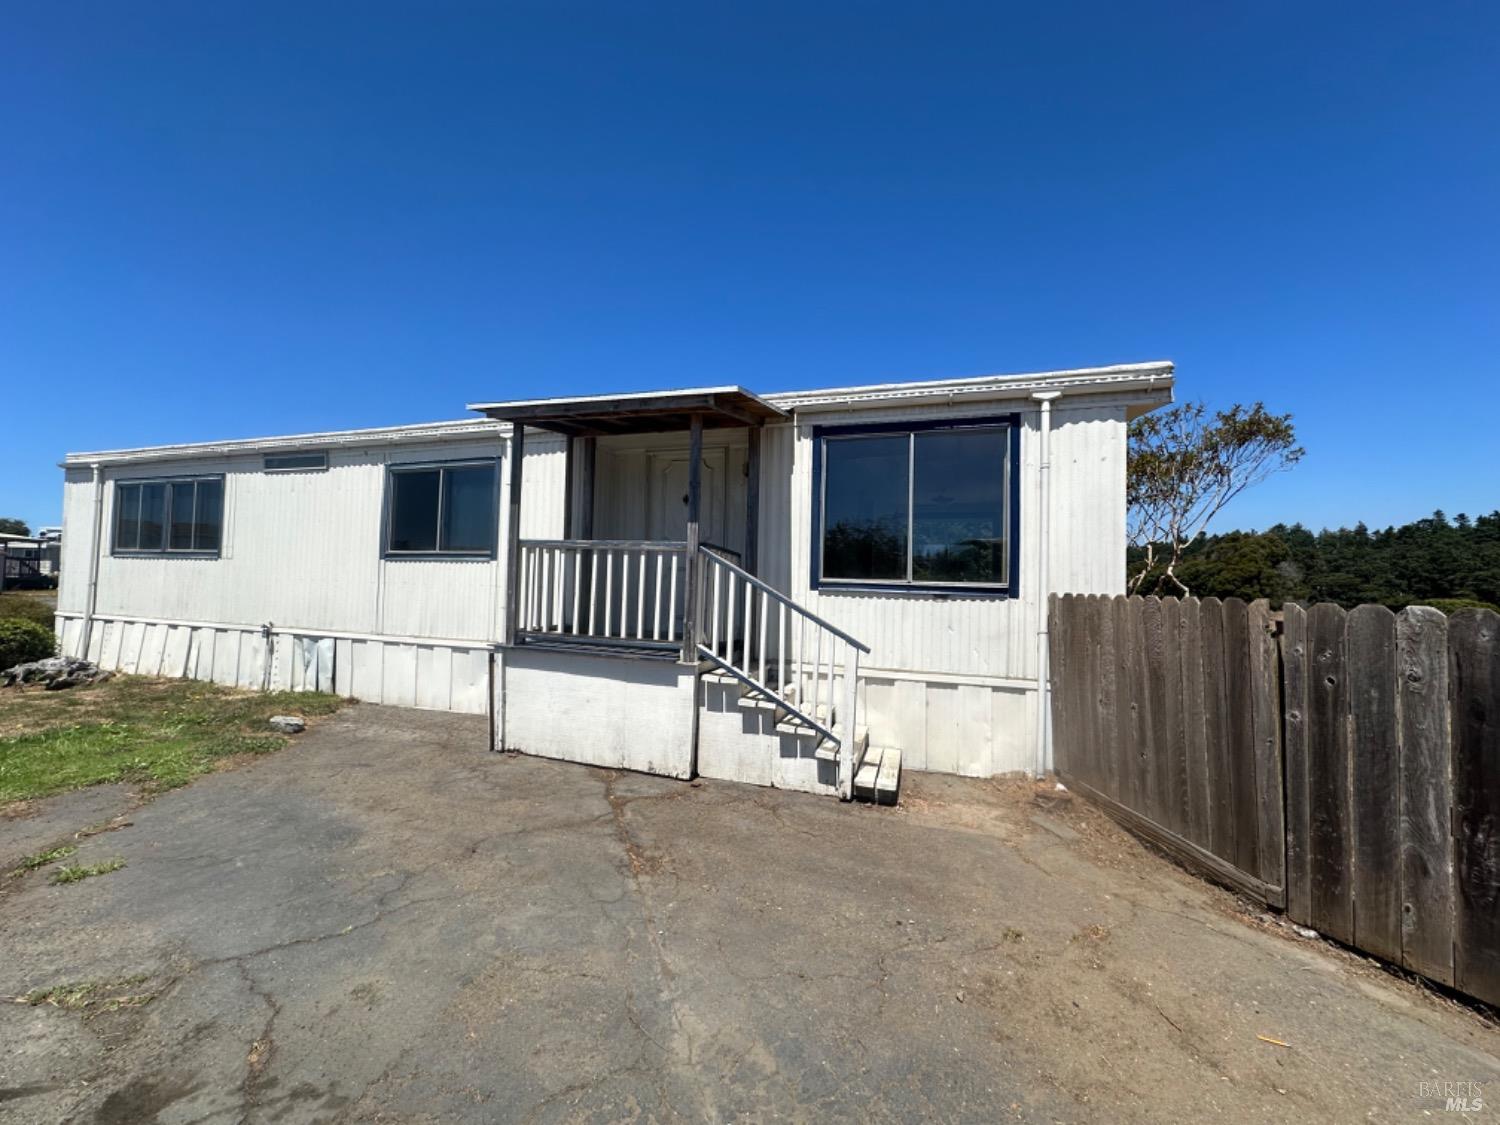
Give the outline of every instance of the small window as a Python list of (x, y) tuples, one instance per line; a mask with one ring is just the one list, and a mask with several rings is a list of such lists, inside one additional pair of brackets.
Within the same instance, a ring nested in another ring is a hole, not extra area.
[(217, 556), (221, 545), (223, 477), (175, 478), (170, 480), (117, 482), (115, 487), (114, 553), (119, 554), (172, 554)]
[(266, 454), (263, 459), (263, 467), (265, 472), (308, 472), (325, 471), (328, 467), (328, 453), (324, 452), (280, 454)]
[(1003, 591), (1011, 586), (1010, 562), (1014, 514), (1012, 510), (1012, 428), (1009, 424), (979, 423), (859, 431), (831, 430), (818, 435), (821, 470), (815, 581), (821, 584), (876, 585), (940, 590), (966, 587)]
[(498, 470), (495, 460), (475, 463), (394, 467), (389, 470), (387, 553), (393, 555), (465, 555), (493, 557), (496, 539)]

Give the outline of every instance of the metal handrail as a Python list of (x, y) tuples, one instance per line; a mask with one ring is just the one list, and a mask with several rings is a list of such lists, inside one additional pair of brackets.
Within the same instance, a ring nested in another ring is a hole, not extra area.
[(831, 729), (814, 718), (809, 716), (783, 696), (774, 692), (766, 685), (734, 667), (732, 663), (721, 658), (705, 645), (699, 643), (697, 647), (700, 657), (709, 660), (722, 671), (727, 673), (739, 681), (766, 696), (771, 702), (811, 728), (823, 738), (835, 742), (839, 741), (838, 735)]
[(734, 560), (741, 560), (742, 562), (743, 557), (741, 553), (732, 549), (716, 543), (704, 541), (700, 543), (701, 547), (722, 556), (733, 556)]
[[(848, 643), (859, 651), (867, 654), (872, 651), (869, 647), (807, 609), (776, 589), (722, 556), (713, 556), (716, 562), (732, 570), (749, 584), (810, 621)], [(701, 544), (699, 550), (710, 555), (714, 555)]]

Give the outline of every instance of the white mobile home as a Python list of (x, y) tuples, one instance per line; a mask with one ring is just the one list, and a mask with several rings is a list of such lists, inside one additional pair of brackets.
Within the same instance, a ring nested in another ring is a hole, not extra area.
[(738, 387), (477, 404), (467, 421), (68, 455), (58, 625), (64, 650), (124, 671), (199, 678), (251, 687), (326, 690), (372, 702), (490, 714), (493, 747), (677, 776), (700, 775), (849, 795), (892, 784), (900, 766), (982, 776), (1049, 766), (1041, 702), (1046, 594), (1123, 592), (1127, 421), (1172, 399), (1172, 365), (1151, 363), (1094, 369), (759, 395)]

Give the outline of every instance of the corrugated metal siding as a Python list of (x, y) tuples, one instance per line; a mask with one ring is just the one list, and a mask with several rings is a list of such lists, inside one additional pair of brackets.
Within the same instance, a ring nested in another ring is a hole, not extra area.
[[(1034, 679), (1037, 619), (1038, 501), (1038, 411), (1032, 405), (1022, 412), (1018, 598), (949, 598), (892, 592), (811, 591), (810, 586), (812, 503), (812, 426), (786, 427), (768, 428), (763, 448), (762, 519), (762, 569), (767, 579), (819, 614), (871, 646), (867, 662), (872, 669), (1020, 680)], [(1057, 591), (1114, 592), (1123, 580), (1124, 530), (1124, 407), (1058, 407), (1053, 408), (1052, 473), (1051, 585)], [(819, 417), (819, 423), (884, 422), (960, 416), (941, 407)]]
[[(111, 472), (110, 480), (223, 472), (226, 480), (223, 552), (219, 559), (131, 558), (109, 555), (115, 489), (107, 486), (97, 608), (99, 615), (252, 624), (275, 622), (311, 629), (418, 637), (496, 639), (499, 635), (503, 560), (384, 560), (380, 558), (386, 465), (498, 455), (495, 442), (332, 452), (327, 472), (265, 474), (258, 458), (181, 462), (162, 467), (136, 466)], [(565, 444), (553, 435), (538, 435), (528, 446), (522, 510), (523, 534), (560, 535)], [(83, 611), (86, 594), (92, 486), (83, 472), (66, 483), (65, 511), (70, 531), (65, 539), (63, 611)]]
[[(1039, 605), (1036, 586), (1039, 538), (1038, 409), (1028, 401), (1022, 413), (1018, 598), (941, 598), (885, 592), (812, 592), (809, 582), (813, 491), (811, 423), (766, 428), (763, 446), (761, 561), (765, 579), (872, 647), (864, 662), (865, 713), (873, 743), (902, 746), (907, 767), (980, 776), (1024, 770), (1032, 766), (1036, 715), (1035, 660)], [(1073, 405), (1064, 400), (1054, 405), (1052, 423), (1051, 588), (1060, 592), (1116, 593), (1122, 591), (1125, 542), (1125, 405)], [(964, 417), (945, 406), (818, 415), (820, 425)], [(1011, 412), (1012, 408), (991, 406), (968, 416)]]
[(63, 534), (60, 559), (61, 572), (57, 608), (61, 611), (82, 610), (86, 607), (90, 548), (93, 519), (94, 488), (91, 471), (86, 469), (71, 469), (64, 471)]

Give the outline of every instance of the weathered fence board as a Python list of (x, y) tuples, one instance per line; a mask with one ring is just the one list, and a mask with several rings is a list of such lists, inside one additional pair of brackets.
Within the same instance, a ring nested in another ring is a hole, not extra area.
[(1098, 699), (1096, 706), (1097, 726), (1094, 744), (1094, 756), (1108, 796), (1116, 800), (1121, 800), (1120, 766), (1118, 756), (1112, 752), (1112, 744), (1107, 742), (1119, 728), (1115, 615), (1113, 608), (1116, 599), (1100, 598), (1092, 603), (1092, 617), (1099, 631), (1099, 645), (1097, 657)]
[(1163, 647), (1163, 677), (1160, 745), (1163, 749), (1164, 783), (1164, 822), (1175, 834), (1188, 836), (1186, 800), (1186, 739), (1183, 709), (1182, 661), (1183, 657), (1182, 614), (1181, 602), (1176, 598), (1165, 598), (1161, 604)]
[(1449, 623), (1450, 685), (1452, 696), (1452, 743), (1456, 886), (1454, 924), (1455, 986), (1492, 1003), (1500, 1003), (1500, 616), (1489, 610), (1467, 610), (1456, 613)]
[(1117, 764), (1117, 800), (1135, 809), (1144, 808), (1139, 779), (1138, 705), (1136, 701), (1136, 684), (1139, 675), (1137, 633), (1133, 623), (1132, 604), (1129, 599), (1119, 599), (1111, 603), (1114, 629), (1116, 668), (1115, 689), (1116, 693), (1117, 751), (1112, 756)]
[[(1109, 810), (1144, 835), (1224, 882), (1277, 906), (1284, 898), (1280, 836), (1280, 738), (1270, 711), (1258, 716), (1251, 701), (1277, 682), (1268, 612), (1262, 603), (1253, 611), (1242, 601), (1068, 596), (1053, 599), (1051, 628), (1064, 654), (1052, 664), (1055, 674), (1088, 676), (1087, 685), (1054, 684), (1054, 731), (1064, 732), (1055, 749), (1059, 771), (1086, 795), (1107, 801)], [(1271, 650), (1251, 656), (1247, 640), (1253, 630)], [(1275, 846), (1259, 844), (1262, 823), (1274, 823)], [(1058, 714), (1076, 708), (1088, 714)], [(1227, 693), (1232, 679), (1235, 704)]]
[(1289, 604), (1283, 608), (1283, 635), (1282, 639), (1284, 770), (1286, 833), (1285, 855), (1288, 914), (1296, 920), (1307, 922), (1311, 917), (1311, 858), (1308, 756), (1308, 689), (1309, 667), (1307, 614), (1301, 606)]
[(1252, 735), (1253, 710), (1249, 655), (1248, 607), (1241, 598), (1227, 598), (1223, 602), (1225, 682), (1226, 687), (1229, 776), (1229, 801), (1234, 824), (1234, 854), (1230, 857), (1243, 869), (1256, 872), (1258, 863), (1257, 824), (1254, 777), (1254, 751)]
[(1428, 607), (1411, 607), (1399, 614), (1396, 624), (1401, 755), (1400, 812), (1402, 923), (1402, 963), (1414, 971), (1449, 985), (1453, 983), (1452, 837), (1449, 820), (1452, 803), (1448, 693), (1448, 619), (1441, 611)]
[(1256, 864), (1259, 877), (1269, 885), (1285, 887), (1284, 765), (1283, 760), (1278, 657), (1274, 623), (1268, 602), (1263, 599), (1251, 603), (1248, 613), (1249, 664), (1251, 685), (1254, 791), (1257, 846)]
[(1285, 606), (1278, 620), (1265, 601), (1067, 597), (1053, 599), (1051, 613), (1058, 652), (1051, 664), (1057, 768), (1075, 788), (1143, 837), (1215, 879), (1286, 911), (1291, 919), (1492, 1003), (1500, 1003), (1500, 614), (1466, 610), (1450, 619), (1434, 609), (1413, 606), (1395, 615), (1383, 607)]
[(1168, 755), (1170, 743), (1164, 725), (1166, 662), (1161, 604), (1157, 597), (1143, 600), (1139, 617), (1144, 659), (1142, 664), (1143, 680), (1141, 687), (1141, 753), (1148, 814), (1158, 824), (1170, 826), (1170, 815), (1166, 781), (1170, 768)]
[(1199, 611), (1203, 634), (1202, 653), (1202, 675), (1205, 721), (1205, 740), (1208, 786), (1208, 850), (1232, 862), (1235, 854), (1234, 837), (1234, 819), (1231, 801), (1232, 791), (1224, 662), (1224, 623), (1222, 602), (1215, 598), (1205, 598), (1200, 602)]
[(1399, 762), (1396, 690), (1395, 614), (1381, 605), (1363, 605), (1351, 611), (1347, 619), (1347, 668), (1349, 709), (1352, 869), (1351, 888), (1354, 910), (1354, 943), (1389, 960), (1399, 961), (1401, 949), (1400, 926)]
[(1186, 835), (1192, 842), (1205, 849), (1209, 847), (1209, 807), (1208, 768), (1204, 713), (1202, 638), (1199, 601), (1189, 597), (1181, 602), (1182, 646), (1181, 676), (1183, 707), (1182, 715), (1185, 762)]
[(1311, 912), (1308, 921), (1315, 928), (1346, 943), (1353, 940), (1353, 905), (1349, 867), (1351, 859), (1348, 752), (1348, 713), (1346, 667), (1346, 611), (1333, 603), (1318, 603), (1307, 615), (1310, 653), (1308, 748), (1309, 851)]

